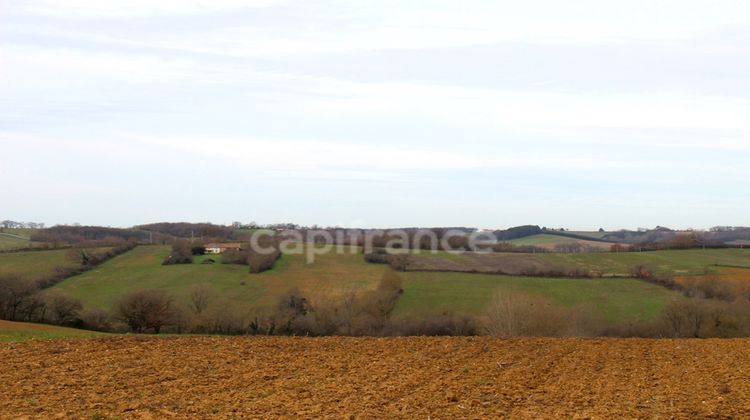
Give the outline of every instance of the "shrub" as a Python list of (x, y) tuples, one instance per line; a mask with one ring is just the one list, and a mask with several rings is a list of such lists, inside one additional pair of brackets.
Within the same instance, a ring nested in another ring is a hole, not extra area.
[(192, 312), (196, 314), (200, 314), (207, 309), (210, 303), (213, 299), (214, 295), (213, 291), (209, 285), (196, 285), (191, 289), (189, 297), (190, 298), (189, 307)]
[(396, 254), (394, 255), (390, 255), (388, 259), (389, 264), (394, 270), (399, 271), (407, 271), (409, 265), (411, 261), (410, 255), (406, 254)]
[(274, 324), (279, 326), (279, 333), (284, 334), (296, 334), (297, 331), (293, 328), (295, 321), (307, 315), (310, 310), (310, 305), (309, 300), (297, 289), (295, 288), (290, 290), (281, 297), (277, 304)]
[(277, 250), (270, 254), (262, 254), (254, 252), (249, 252), (247, 259), (247, 264), (248, 264), (250, 273), (260, 273), (269, 270), (273, 267), (275, 263), (281, 256), (281, 252)]
[(600, 334), (603, 329), (603, 322), (595, 308), (587, 306), (579, 306), (572, 308), (562, 308), (555, 305), (546, 299), (539, 297), (521, 294), (510, 294), (506, 292), (497, 292), (494, 296), (483, 317), (483, 330), (487, 335), (508, 337), (519, 336), (592, 336)]
[(82, 310), (79, 316), (82, 328), (93, 330), (100, 331), (110, 331), (112, 328), (107, 312), (98, 308), (91, 308)]
[(366, 262), (378, 264), (386, 264), (390, 263), (388, 258), (389, 256), (384, 249), (376, 249), (369, 253), (365, 253), (363, 258)]
[(22, 319), (24, 313), (28, 313), (29, 306), (35, 306), (32, 297), (39, 290), (34, 283), (23, 279), (15, 274), (0, 274), (0, 318), (8, 320), (13, 320)]
[(711, 299), (719, 299), (729, 301), (736, 299), (741, 294), (739, 289), (729, 282), (723, 281), (717, 276), (707, 275), (709, 276), (694, 278), (688, 278), (684, 280), (683, 292), (686, 296), (691, 297)]
[(51, 316), (51, 321), (57, 324), (64, 325), (74, 325), (78, 319), (79, 313), (83, 307), (80, 301), (57, 292), (54, 293), (50, 293), (45, 296), (47, 311)]
[(158, 334), (163, 327), (173, 322), (173, 318), (175, 311), (172, 298), (162, 291), (158, 290), (144, 290), (131, 293), (121, 298), (117, 303), (115, 307), (115, 313), (116, 317), (126, 323), (131, 330), (136, 333), (141, 333), (149, 329)]
[(229, 249), (224, 251), (221, 255), (221, 264), (239, 264), (243, 265), (247, 264), (247, 255), (235, 249)]
[(239, 250), (227, 250), (222, 255), (221, 264), (234, 264), (249, 265), (249, 273), (258, 273), (266, 271), (272, 268), (277, 260), (282, 257), (282, 253), (277, 249), (269, 253), (260, 253), (251, 249)]
[(162, 264), (164, 265), (179, 264), (191, 264), (193, 261), (193, 254), (190, 246), (187, 241), (175, 241), (173, 244), (171, 253), (164, 260)]

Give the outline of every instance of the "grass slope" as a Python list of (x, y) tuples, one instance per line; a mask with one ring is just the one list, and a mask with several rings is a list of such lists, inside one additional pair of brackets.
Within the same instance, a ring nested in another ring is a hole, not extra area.
[(702, 274), (707, 267), (720, 265), (750, 267), (750, 249), (693, 249), (689, 250), (670, 250), (646, 252), (633, 252), (613, 253), (547, 254), (540, 255), (541, 258), (547, 261), (564, 265), (568, 267), (577, 267), (609, 273), (620, 274), (627, 274), (632, 266), (639, 264), (646, 264), (655, 267), (658, 271), (680, 275), (688, 274), (693, 275)]
[(567, 307), (585, 304), (593, 305), (601, 314), (604, 319), (614, 322), (625, 322), (651, 319), (660, 313), (671, 300), (679, 298), (679, 294), (657, 286), (633, 279), (559, 279), (505, 276), (462, 273), (443, 273), (409, 272), (404, 274), (406, 279), (403, 294), (399, 301), (394, 315), (418, 315), (423, 316), (436, 315), (446, 312), (457, 314), (480, 314), (488, 305), (496, 291), (503, 291), (511, 294), (522, 293), (548, 298), (554, 303)]
[(55, 273), (57, 267), (73, 268), (78, 265), (67, 257), (67, 250), (35, 251), (4, 253), (0, 253), (0, 272), (17, 274), (23, 277), (35, 280)]
[(0, 233), (0, 250), (8, 250), (22, 248), (30, 246), (31, 242), (29, 239), (16, 236), (4, 233)]
[(603, 249), (609, 249), (612, 243), (608, 243), (594, 241), (590, 241), (568, 237), (551, 234), (538, 234), (507, 241), (512, 244), (519, 246), (536, 246), (548, 248), (552, 249), (555, 245), (564, 244), (577, 243)]
[[(569, 269), (579, 268), (588, 271), (600, 272), (605, 275), (627, 276), (633, 267), (640, 264), (651, 266), (661, 273), (670, 273), (676, 275), (698, 275), (715, 266), (727, 266), (750, 267), (750, 249), (733, 249), (702, 249), (612, 253), (608, 252), (586, 253), (544, 253), (532, 254), (510, 253), (476, 253), (454, 254), (443, 252), (434, 253), (421, 252), (414, 257), (420, 267), (427, 269), (446, 269), (463, 271), (459, 269), (473, 269), (479, 272), (490, 272), (505, 267), (512, 267), (521, 263)], [(514, 272), (511, 270), (503, 270), (507, 272)]]
[(611, 232), (588, 231), (567, 231), (567, 233), (570, 233), (578, 235), (585, 236), (597, 239), (601, 239), (605, 236)]
[[(143, 289), (163, 289), (174, 295), (179, 303), (186, 304), (192, 286), (207, 284), (222, 301), (247, 309), (273, 308), (281, 295), (296, 287), (313, 300), (336, 299), (348, 292), (373, 288), (389, 267), (382, 265), (365, 263), (360, 254), (330, 254), (318, 256), (314, 264), (306, 264), (303, 255), (285, 255), (271, 271), (259, 274), (249, 274), (246, 266), (199, 263), (208, 257), (196, 258), (195, 264), (162, 266), (161, 261), (169, 252), (169, 248), (161, 246), (141, 246), (86, 273), (66, 280), (53, 288), (82, 300), (85, 306), (109, 310), (117, 299), (125, 293)], [(553, 279), (457, 273), (404, 272), (404, 292), (397, 306), (395, 315), (433, 316), (445, 312), (457, 314), (477, 314), (483, 311), (496, 290), (542, 296), (559, 305), (571, 307), (581, 304), (593, 304), (608, 321), (619, 322), (652, 319), (670, 301), (679, 297), (677, 293), (633, 279)], [(570, 254), (554, 256), (567, 259), (568, 264), (613, 265), (616, 270), (633, 262), (618, 254)], [(661, 255), (662, 262), (687, 267), (685, 261), (696, 258), (694, 254), (674, 254), (666, 251), (650, 257)], [(746, 255), (724, 254), (722, 261), (742, 261)], [(627, 258), (652, 254), (628, 254)], [(692, 263), (697, 270), (701, 263)], [(452, 259), (463, 257), (449, 254)]]
[(0, 320), (0, 342), (13, 342), (22, 341), (30, 339), (54, 339), (76, 337), (92, 337), (104, 335), (102, 333), (63, 327), (47, 325)]
[(240, 304), (246, 308), (269, 308), (276, 304), (279, 297), (292, 288), (298, 288), (307, 296), (316, 299), (339, 297), (352, 290), (374, 288), (388, 268), (384, 265), (365, 264), (360, 254), (331, 254), (318, 256), (314, 264), (306, 264), (304, 255), (284, 255), (272, 270), (259, 274), (250, 274), (247, 266), (219, 264), (220, 256), (216, 256), (217, 264), (199, 264), (205, 257), (196, 259), (193, 264), (162, 266), (161, 262), (169, 252), (169, 247), (155, 246), (140, 246), (132, 251), (117, 257), (86, 273), (66, 280), (53, 288), (81, 300), (88, 307), (97, 307), (108, 310), (119, 297), (129, 292), (145, 289), (162, 289), (174, 295), (179, 303), (187, 303), (191, 287), (202, 284), (210, 286), (217, 296), (231, 304)]
[(17, 229), (13, 228), (2, 228), (0, 231), (0, 250), (10, 250), (29, 247), (37, 245), (39, 243), (32, 242), (30, 238), (32, 234), (36, 233), (39, 229), (31, 229), (21, 228)]

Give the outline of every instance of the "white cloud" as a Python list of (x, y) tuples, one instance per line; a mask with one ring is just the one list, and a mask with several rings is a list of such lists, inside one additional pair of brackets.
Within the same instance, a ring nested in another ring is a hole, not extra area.
[[(346, 200), (356, 217), (367, 217), (357, 203), (367, 199), (358, 183), (365, 183), (395, 200), (426, 204), (412, 212), (417, 221), (425, 212), (455, 223), (492, 225), (511, 200), (519, 218), (543, 214), (546, 202), (569, 203), (560, 213), (586, 221), (602, 209), (617, 218), (613, 204), (651, 201), (650, 207), (631, 204), (618, 216), (632, 220), (617, 225), (639, 225), (634, 216), (659, 211), (668, 218), (673, 206), (653, 202), (658, 196), (697, 203), (702, 196), (737, 208), (748, 199), (731, 198), (744, 187), (742, 175), (750, 160), (750, 91), (743, 85), (748, 45), (734, 33), (750, 25), (750, 6), (741, 1), (523, 2), (466, 1), (299, 2), (263, 1), (104, 1), (0, 0), (2, 65), (0, 69), (0, 164), (6, 179), (22, 174), (36, 192), (34, 201), (13, 203), (18, 211), (52, 207), (45, 197), (57, 197), (54, 191), (85, 182), (89, 208), (118, 196), (130, 213), (137, 212), (129, 197), (160, 201), (164, 185), (174, 186), (165, 195), (176, 209), (194, 201), (193, 185), (218, 203), (242, 202), (247, 209), (264, 200), (269, 214), (278, 214), (274, 199), (289, 191), (308, 198), (319, 211), (312, 223), (346, 219), (347, 215), (326, 216), (326, 203)], [(442, 196), (470, 197), (496, 194), (503, 195), (474, 214), (463, 204), (454, 208), (441, 205)], [(217, 170), (224, 175), (216, 186), (194, 174)], [(580, 214), (581, 202), (596, 204)], [(452, 219), (467, 211), (467, 221)], [(253, 195), (243, 195), (253, 181)], [(489, 218), (474, 221), (471, 214)]]
[(7, 5), (19, 12), (59, 18), (126, 18), (181, 14), (196, 14), (252, 7), (267, 7), (284, 2), (284, 0), (104, 0), (6, 0)]

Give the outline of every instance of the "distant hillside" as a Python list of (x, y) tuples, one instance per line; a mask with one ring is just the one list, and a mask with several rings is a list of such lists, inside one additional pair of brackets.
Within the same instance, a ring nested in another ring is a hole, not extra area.
[(544, 248), (550, 250), (555, 250), (566, 245), (572, 244), (576, 244), (581, 246), (593, 248), (601, 250), (609, 250), (614, 243), (606, 242), (592, 238), (591, 240), (587, 240), (558, 235), (551, 232), (541, 234), (528, 236), (508, 241), (511, 244), (519, 246), (535, 246)]
[(23, 248), (27, 248), (33, 246), (31, 239), (31, 235), (35, 234), (39, 229), (13, 228), (0, 228), (0, 250), (9, 250)]
[[(499, 241), (506, 241), (518, 245), (542, 245), (558, 242), (549, 237), (550, 235), (577, 240), (599, 242), (609, 245), (616, 243), (634, 245), (661, 244), (656, 247), (672, 247), (683, 248), (707, 246), (736, 245), (744, 245), (750, 242), (750, 228), (742, 227), (715, 227), (706, 231), (681, 231), (659, 226), (652, 229), (630, 230), (621, 230), (612, 232), (600, 231), (574, 231), (550, 229), (533, 225), (526, 225), (494, 232)], [(534, 238), (540, 234), (541, 238)], [(523, 241), (524, 237), (530, 239)]]

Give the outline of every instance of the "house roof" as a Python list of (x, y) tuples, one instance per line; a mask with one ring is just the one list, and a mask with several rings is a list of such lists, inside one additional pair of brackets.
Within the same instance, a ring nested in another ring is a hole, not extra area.
[(210, 243), (205, 245), (206, 248), (216, 248), (233, 249), (237, 249), (241, 248), (241, 244), (239, 243)]

